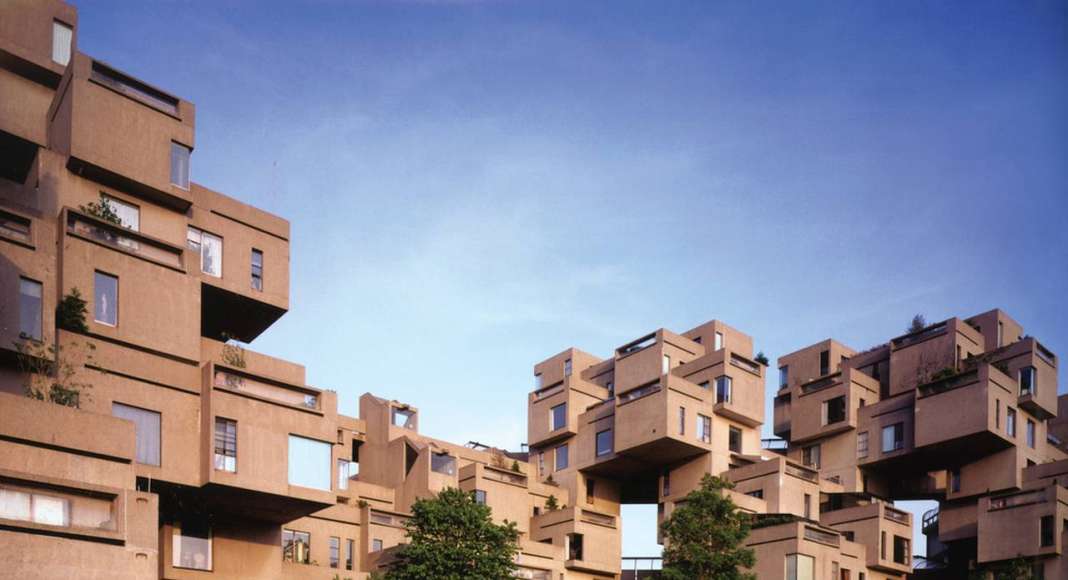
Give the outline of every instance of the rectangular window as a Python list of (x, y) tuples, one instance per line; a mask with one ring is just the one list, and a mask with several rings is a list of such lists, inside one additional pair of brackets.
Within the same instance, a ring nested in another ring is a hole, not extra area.
[(534, 390), (536, 391), (542, 389), (543, 382), (542, 375), (539, 373), (534, 375)]
[(864, 458), (868, 456), (869, 441), (869, 433), (865, 431), (857, 434), (857, 458)]
[(670, 480), (670, 470), (664, 472), (662, 478), (662, 495), (666, 497), (670, 495), (671, 491)]
[(950, 488), (951, 492), (955, 493), (959, 493), (961, 490), (961, 472), (959, 468), (950, 470), (949, 480), (950, 478)]
[(564, 365), (564, 373), (565, 377), (572, 375), (572, 361), (570, 358), (565, 360)]
[(764, 498), (763, 489), (758, 489), (746, 493), (747, 496), (753, 497), (758, 499), (762, 499)]
[(996, 339), (998, 349), (1003, 345), (1003, 323), (999, 321), (997, 325), (997, 334)]
[(829, 350), (825, 350), (820, 352), (820, 363), (819, 375), (824, 376), (830, 374), (829, 365)]
[(882, 452), (887, 453), (902, 449), (904, 446), (903, 427), (903, 423), (897, 423), (892, 425), (887, 426), (882, 429)]
[(209, 571), (212, 570), (212, 536), (210, 527), (203, 522), (191, 522), (174, 523), (172, 542), (172, 567)]
[(19, 337), (42, 341), (42, 312), (43, 288), (42, 283), (25, 278), (20, 278), (19, 293)]
[(902, 564), (908, 564), (910, 561), (910, 554), (909, 539), (895, 535), (894, 538), (894, 548), (893, 559), (895, 563)]
[(885, 531), (881, 531), (880, 536), (880, 558), (884, 560), (887, 559), (887, 534)]
[(825, 401), (823, 407), (823, 413), (824, 425), (828, 425), (846, 420), (846, 398), (844, 395)]
[(97, 271), (94, 274), (94, 318), (96, 322), (112, 326), (117, 326), (118, 318), (118, 277)]
[(0, 236), (1, 236), (28, 244), (32, 244), (32, 221), (26, 218), (0, 210)]
[(415, 430), (416, 427), (415, 420), (415, 412), (407, 409), (393, 408), (392, 411), (392, 426)]
[(551, 408), (550, 413), (551, 424), (549, 429), (552, 431), (563, 428), (567, 425), (567, 403), (562, 403)]
[(1001, 403), (1000, 399), (995, 399), (995, 429), (998, 430), (1000, 429)]
[(711, 419), (709, 416), (698, 414), (698, 439), (705, 443), (711, 443)]
[(130, 204), (108, 195), (101, 193), (101, 204), (107, 204), (116, 216), (121, 226), (134, 231), (139, 231), (139, 209), (137, 205)]
[(538, 470), (539, 476), (543, 477), (546, 475), (545, 458), (545, 452), (538, 452)]
[(446, 453), (431, 453), (431, 471), (446, 475), (456, 475), (456, 458)]
[(800, 554), (791, 554), (786, 556), (786, 571), (785, 576), (786, 580), (815, 580), (815, 559), (811, 556)]
[(109, 67), (98, 61), (93, 61), (90, 79), (142, 104), (174, 116), (178, 116), (178, 99), (155, 89), (143, 83)]
[(183, 189), (189, 189), (189, 180), (190, 158), (191, 150), (190, 148), (176, 142), (172, 142), (171, 153), (171, 183)]
[(346, 539), (346, 557), (345, 570), (352, 570), (354, 561), (354, 540), (350, 539)]
[(811, 519), (812, 515), (811, 504), (812, 506), (812, 496), (809, 494), (804, 494), (804, 507), (803, 505), (804, 513), (804, 517), (807, 519)]
[(598, 457), (611, 454), (613, 450), (613, 429), (598, 431), (595, 437), (595, 448), (596, 456)]
[(356, 475), (356, 468), (358, 464), (346, 459), (337, 459), (337, 468), (338, 472), (337, 477), (337, 486), (339, 490), (347, 490), (349, 487), (349, 480)]
[(256, 249), (252, 249), (251, 254), (251, 289), (258, 291), (263, 291), (263, 252)]
[(372, 539), (372, 547), (371, 552), (378, 552), (383, 550), (383, 541), (380, 539)]
[(113, 402), (112, 407), (113, 416), (128, 420), (134, 423), (135, 429), (136, 453), (136, 461), (139, 463), (157, 466), (161, 465), (161, 413)]
[(714, 339), (714, 350), (718, 351), (724, 347), (724, 335), (720, 332), (715, 332)]
[(1036, 423), (1030, 419), (1027, 419), (1026, 424), (1026, 440), (1028, 447), (1034, 449), (1036, 445)]
[(737, 453), (742, 453), (742, 430), (734, 426), (730, 426), (729, 431), (729, 451)]
[(1009, 437), (1015, 437), (1016, 433), (1016, 410), (1011, 407), (1007, 407), (1006, 432)]
[(222, 277), (223, 242), (222, 238), (189, 225), (187, 233), (187, 246), (192, 250), (200, 254), (201, 272), (217, 277)]
[[(70, 500), (50, 493), (28, 489), (19, 489), (6, 486), (0, 487), (0, 517), (49, 525), (66, 527), (71, 525), (71, 511)], [(110, 503), (108, 508), (110, 516)]]
[(1037, 380), (1036, 382), (1036, 369), (1033, 367), (1027, 366), (1029, 367), (1024, 367), (1019, 370), (1019, 382), (1020, 396), (1033, 395), (1036, 393)]
[(331, 491), (331, 444), (295, 435), (288, 435), (288, 482), (292, 485)]
[(787, 386), (789, 381), (789, 368), (787, 364), (779, 368), (779, 387), (783, 388)]
[(329, 539), (329, 568), (338, 568), (340, 563), (340, 538), (332, 536)]
[(670, 370), (671, 360), (669, 355), (665, 354), (662, 358), (662, 364), (661, 375), (668, 374)]
[(487, 496), (486, 491), (476, 489), (473, 494), (474, 500), (477, 504), (485, 505), (487, 500)]
[(555, 451), (555, 471), (561, 471), (567, 468), (569, 463), (568, 450), (568, 444), (563, 444), (565, 445), (558, 446)]
[(235, 421), (219, 417), (216, 417), (215, 422), (214, 445), (215, 445), (214, 458), (214, 469), (223, 471), (236, 472), (236, 450), (237, 434)]
[(732, 394), (732, 379), (728, 376), (721, 376), (716, 379), (716, 403), (730, 403)]
[(567, 534), (568, 554), (568, 560), (576, 560), (580, 561), (583, 560), (583, 535), (578, 533)]
[(282, 538), (283, 561), (304, 564), (310, 564), (310, 533), (286, 529), (282, 529)]
[(67, 66), (70, 60), (72, 50), (73, 38), (73, 30), (71, 26), (57, 20), (53, 20), (52, 51), (52, 60), (58, 64), (63, 66)]
[(803, 464), (814, 469), (820, 469), (821, 453), (820, 444), (803, 447), (802, 454)]
[(678, 431), (680, 436), (685, 435), (686, 413), (685, 407), (680, 406), (678, 410)]
[(1041, 547), (1046, 547), (1053, 546), (1055, 542), (1054, 537), (1054, 516), (1050, 515), (1042, 516), (1040, 520), (1040, 542)]
[(586, 479), (586, 501), (589, 505), (594, 503), (595, 496), (596, 480), (592, 479)]

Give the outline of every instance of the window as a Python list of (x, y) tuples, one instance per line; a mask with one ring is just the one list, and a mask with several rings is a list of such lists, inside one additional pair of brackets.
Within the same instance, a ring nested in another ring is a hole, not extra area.
[(906, 564), (910, 562), (910, 547), (909, 549), (910, 540), (904, 537), (895, 535), (893, 547), (894, 550), (893, 557), (894, 562), (900, 564)]
[(880, 558), (884, 560), (887, 559), (887, 534), (884, 530), (880, 534)]
[(762, 499), (764, 498), (763, 489), (758, 489), (746, 493), (747, 496), (753, 497), (758, 499)]
[(331, 491), (331, 444), (295, 435), (289, 435), (288, 442), (288, 482), (292, 485)]
[(283, 561), (304, 564), (310, 564), (310, 533), (286, 529), (282, 529), (282, 538)]
[(1054, 545), (1054, 516), (1050, 515), (1042, 516), (1040, 520), (1040, 535), (1041, 547), (1048, 547)]
[(0, 236), (8, 238), (28, 244), (32, 244), (32, 221), (26, 218), (0, 210)]
[(567, 403), (562, 403), (551, 408), (550, 413), (550, 418), (551, 422), (550, 429), (552, 431), (565, 427), (567, 423)]
[(583, 534), (573, 533), (567, 534), (568, 554), (568, 560), (583, 560)]
[(1019, 380), (1020, 396), (1031, 395), (1035, 394), (1037, 385), (1036, 376), (1036, 369), (1033, 367), (1027, 366), (1029, 367), (1024, 367), (1019, 370)]
[(98, 61), (93, 61), (90, 79), (142, 104), (174, 116), (178, 116), (178, 100), (174, 97), (148, 86), (141, 82), (111, 68)]
[(959, 468), (950, 470), (950, 488), (951, 492), (956, 493), (961, 492), (961, 472)]
[(698, 439), (705, 443), (711, 443), (711, 419), (709, 416), (698, 414), (698, 419), (697, 423), (698, 427)]
[(999, 320), (997, 327), (997, 337), (996, 335), (997, 347), (1000, 348), (1003, 344), (1003, 323)]
[(251, 289), (258, 291), (263, 291), (263, 252), (256, 249), (252, 249), (251, 254)]
[(237, 434), (235, 421), (219, 417), (215, 418), (215, 436), (214, 443), (215, 447), (214, 456), (214, 469), (223, 471), (236, 472), (236, 446)]
[(94, 318), (96, 322), (112, 326), (117, 326), (118, 306), (118, 278), (102, 272), (96, 271), (94, 275)]
[(1026, 441), (1029, 448), (1035, 448), (1036, 442), (1036, 423), (1030, 419), (1027, 419), (1026, 426)]
[(392, 422), (393, 426), (414, 430), (416, 428), (415, 419), (415, 412), (407, 409), (393, 408), (392, 411)]
[(1001, 403), (1000, 399), (995, 399), (995, 428), (996, 430), (1000, 429)]
[(446, 453), (431, 453), (431, 471), (442, 474), (449, 475), (456, 475), (456, 458)]
[(614, 396), (614, 385), (613, 381), (607, 381), (606, 386), (606, 390), (607, 388), (609, 398), (615, 397)]
[(52, 494), (28, 490), (22, 490), (5, 486), (0, 489), (0, 517), (49, 525), (66, 527), (70, 525), (70, 500)]
[(703, 381), (698, 384), (699, 387), (703, 389), (708, 390), (710, 387), (710, 382), (708, 381)]
[(823, 407), (823, 425), (828, 425), (846, 420), (846, 400), (845, 395), (833, 398), (824, 402)]
[(339, 568), (340, 558), (340, 538), (331, 536), (329, 540), (329, 568)]
[(42, 341), (42, 306), (43, 288), (42, 283), (25, 278), (20, 278), (19, 295), (20, 337)]
[(729, 431), (729, 450), (736, 453), (742, 453), (742, 430), (734, 426), (730, 426)]
[(345, 570), (353, 570), (354, 554), (354, 540), (350, 539), (346, 539), (346, 553)]
[(477, 489), (473, 491), (474, 500), (475, 502), (482, 505), (486, 505), (487, 497), (486, 491)]
[(113, 416), (128, 420), (134, 423), (135, 429), (136, 451), (136, 459), (138, 463), (161, 466), (161, 413), (113, 402), (112, 407)]
[(565, 360), (564, 365), (564, 373), (565, 377), (572, 375), (572, 361), (570, 358)]
[(865, 431), (857, 434), (857, 458), (864, 458), (868, 456), (868, 449), (869, 433)]
[(139, 209), (137, 205), (130, 204), (105, 194), (101, 194), (101, 204), (106, 203), (116, 215), (122, 227), (135, 231), (139, 231)]
[(819, 375), (824, 376), (830, 374), (829, 367), (829, 351), (825, 350), (820, 352), (820, 363)]
[(534, 390), (541, 390), (543, 383), (542, 375), (539, 373), (534, 375)]
[(182, 568), (208, 571), (212, 570), (212, 536), (210, 526), (200, 522), (182, 522), (174, 524), (172, 540), (172, 566)]
[(897, 423), (892, 425), (887, 426), (882, 429), (882, 452), (887, 453), (902, 449), (904, 447), (903, 436), (903, 423)]
[(787, 364), (779, 368), (779, 387), (782, 388), (787, 386), (789, 381), (789, 368)]
[(681, 436), (685, 434), (685, 424), (686, 412), (685, 407), (680, 406), (678, 410), (678, 427), (679, 435)]
[(190, 148), (176, 142), (172, 142), (171, 153), (171, 183), (183, 189), (189, 189), (189, 170), (191, 149)]
[(1016, 410), (1011, 407), (1007, 407), (1006, 428), (1006, 432), (1009, 437), (1015, 437), (1016, 433)]
[(545, 452), (538, 452), (538, 471), (540, 476), (544, 477), (546, 473), (545, 462)]
[(804, 494), (804, 507), (803, 505), (804, 513), (804, 517), (807, 519), (811, 519), (812, 515), (811, 510), (812, 500), (812, 496), (809, 494)]
[(664, 471), (662, 478), (662, 495), (666, 497), (670, 495), (671, 488), (670, 483), (670, 471)]
[(720, 332), (715, 332), (714, 339), (714, 350), (721, 350), (724, 346), (724, 335)]
[(339, 490), (347, 490), (349, 487), (349, 482), (351, 478), (357, 475), (358, 463), (345, 459), (337, 459), (337, 486)]
[(669, 355), (664, 354), (662, 358), (662, 363), (661, 374), (669, 374), (671, 360)]
[(371, 552), (378, 552), (383, 550), (383, 541), (380, 539), (372, 539), (372, 547)]
[(201, 272), (217, 277), (222, 277), (223, 240), (219, 237), (191, 226), (187, 230), (187, 247), (201, 255)]
[(555, 470), (560, 471), (566, 469), (568, 466), (569, 459), (568, 454), (568, 444), (563, 444), (565, 445), (558, 446), (555, 451)]
[(597, 431), (595, 438), (595, 452), (597, 457), (611, 454), (613, 450), (613, 433), (612, 429)]
[(811, 556), (800, 554), (791, 554), (786, 556), (786, 572), (785, 576), (786, 580), (814, 580), (815, 568), (815, 559)]
[(586, 501), (589, 505), (594, 503), (595, 496), (596, 480), (592, 479), (586, 479)]
[(820, 469), (821, 453), (820, 444), (803, 447), (802, 453), (803, 465), (816, 469)]
[(716, 379), (716, 403), (727, 403), (731, 402), (732, 388), (732, 379), (728, 376), (721, 376)]
[(71, 26), (57, 20), (53, 20), (52, 53), (52, 60), (58, 64), (64, 66), (68, 65), (71, 56), (73, 39), (73, 30)]

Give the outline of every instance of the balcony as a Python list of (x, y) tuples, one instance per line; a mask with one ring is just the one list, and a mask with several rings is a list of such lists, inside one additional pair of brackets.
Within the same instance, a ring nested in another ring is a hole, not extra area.
[(557, 383), (553, 384), (530, 394), (528, 398), (528, 444), (533, 448), (551, 445), (578, 434), (578, 416), (589, 407), (609, 400), (609, 394), (605, 388), (572, 375)]
[(820, 515), (820, 523), (852, 538), (855, 542), (868, 546), (866, 563), (868, 567), (895, 574), (911, 572), (910, 542), (912, 537), (912, 519), (909, 513), (897, 509), (881, 501), (857, 494), (847, 494), (840, 497), (840, 505), (825, 508)]
[(68, 207), (65, 211), (65, 221), (67, 234), (147, 261), (162, 266), (184, 273), (183, 260), (183, 249), (169, 243), (105, 221)]
[(565, 546), (565, 569), (602, 575), (610, 574), (619, 575), (621, 554), (620, 537), (615, 516), (573, 506), (546, 512), (532, 518), (530, 536), (533, 541), (550, 541), (555, 546)]
[(918, 385), (929, 382), (939, 374), (960, 369), (961, 361), (973, 355), (979, 355), (984, 351), (985, 345), (983, 336), (972, 327), (959, 319), (954, 318), (929, 326), (919, 331), (901, 336), (890, 341), (890, 369), (889, 392), (891, 397), (916, 388)]
[(657, 379), (663, 375), (672, 372), (681, 365), (694, 360), (705, 353), (705, 347), (687, 338), (664, 329), (661, 329), (616, 349), (614, 364), (615, 393), (628, 391)]
[(996, 495), (980, 498), (978, 508), (978, 559), (980, 563), (993, 562), (1019, 557), (1043, 557), (1063, 555), (1067, 538), (1063, 523), (1068, 517), (1068, 490), (1049, 481), (1045, 485), (1009, 494)]
[(791, 443), (797, 443), (824, 437), (855, 428), (858, 424), (859, 410), (871, 403), (879, 401), (878, 382), (857, 370), (847, 369), (801, 385), (800, 394), (792, 403), (793, 411), (796, 415), (791, 427)]

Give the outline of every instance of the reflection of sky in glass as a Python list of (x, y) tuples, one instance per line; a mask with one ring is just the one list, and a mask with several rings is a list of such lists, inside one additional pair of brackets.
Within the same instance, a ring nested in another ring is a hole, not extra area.
[(327, 490), (331, 490), (330, 471), (331, 450), (329, 444), (293, 435), (289, 436), (288, 479), (290, 484), (305, 487)]

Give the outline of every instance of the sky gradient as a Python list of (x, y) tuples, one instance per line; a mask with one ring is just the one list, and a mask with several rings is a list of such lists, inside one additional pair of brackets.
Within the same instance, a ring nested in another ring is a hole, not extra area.
[[(830, 336), (861, 350), (902, 332), (915, 312), (932, 321), (1002, 307), (1056, 353), (1068, 354), (1068, 227), (1068, 2), (590, 2), (449, 1), (351, 2), (338, 0), (300, 3), (78, 1), (80, 50), (197, 104), (197, 139), (191, 179), (292, 221), (291, 310), (250, 348), (307, 365), (310, 384), (339, 391), (341, 412), (355, 414), (358, 395), (368, 391), (418, 406), (422, 433), (459, 442), (473, 440), (514, 448), (526, 439), (526, 400), (535, 363), (572, 345), (600, 356), (659, 326), (680, 332), (716, 317), (748, 333), (771, 359)], [(624, 555), (655, 555), (655, 506), (625, 510)]]

